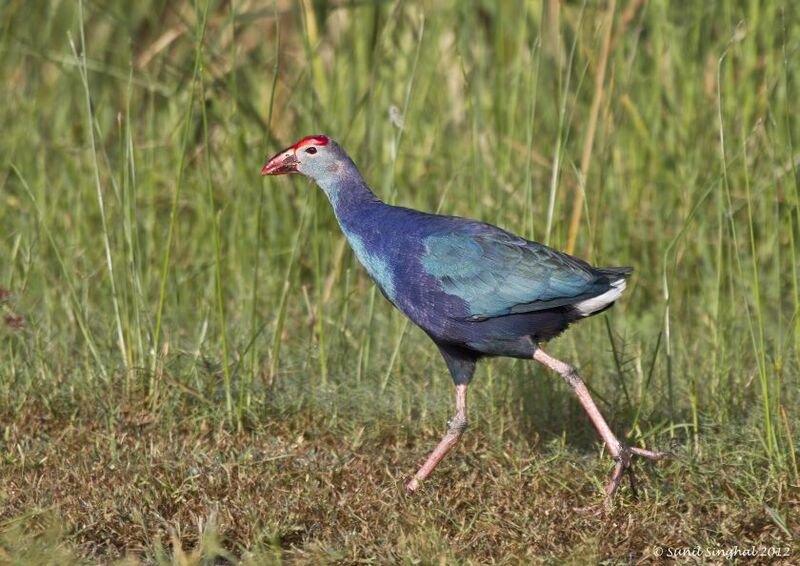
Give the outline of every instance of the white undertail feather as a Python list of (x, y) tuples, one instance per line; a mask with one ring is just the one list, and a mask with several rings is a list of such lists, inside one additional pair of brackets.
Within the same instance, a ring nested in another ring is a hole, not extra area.
[(626, 281), (623, 277), (611, 283), (612, 287), (604, 293), (595, 297), (590, 298), (575, 304), (574, 307), (582, 317), (586, 317), (605, 308), (619, 298), (626, 287)]

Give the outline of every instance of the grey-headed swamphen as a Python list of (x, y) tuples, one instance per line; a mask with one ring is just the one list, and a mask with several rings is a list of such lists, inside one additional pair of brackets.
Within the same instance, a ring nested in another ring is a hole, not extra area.
[(467, 426), (466, 391), (479, 359), (486, 356), (505, 356), (535, 360), (560, 374), (574, 391), (617, 464), (606, 487), (607, 502), (619, 486), (624, 472), (629, 471), (631, 454), (657, 460), (665, 454), (626, 445), (613, 434), (575, 368), (545, 353), (540, 344), (557, 336), (573, 322), (606, 310), (619, 298), (625, 287), (631, 268), (594, 268), (584, 261), (535, 242), (526, 240), (492, 225), (460, 217), (431, 214), (384, 203), (374, 194), (346, 152), (334, 141), (324, 135), (308, 136), (269, 159), (262, 169), (262, 175), (302, 174), (314, 180), (327, 195), (339, 224), (360, 263), (372, 277), (385, 297), (430, 336), (441, 352), (456, 385), (456, 414), (449, 422), (446, 434), (406, 487), (414, 492), (457, 442)]

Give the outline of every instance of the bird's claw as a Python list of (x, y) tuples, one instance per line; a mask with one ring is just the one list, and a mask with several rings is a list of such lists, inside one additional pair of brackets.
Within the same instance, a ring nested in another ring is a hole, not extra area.
[(623, 476), (626, 472), (630, 480), (632, 491), (635, 498), (637, 495), (636, 482), (631, 460), (631, 456), (635, 455), (644, 457), (653, 460), (661, 460), (668, 455), (664, 452), (652, 451), (636, 447), (630, 447), (620, 442), (618, 450), (618, 455), (615, 457), (616, 463), (610, 479), (606, 487), (606, 506), (610, 505), (613, 496), (622, 481)]
[(406, 485), (405, 488), (406, 494), (409, 495), (415, 493), (419, 486), (419, 481), (417, 477), (413, 477)]

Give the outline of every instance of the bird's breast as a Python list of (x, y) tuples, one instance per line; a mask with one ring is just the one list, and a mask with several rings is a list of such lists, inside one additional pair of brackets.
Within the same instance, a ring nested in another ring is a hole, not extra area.
[(426, 271), (420, 259), (424, 251), (421, 239), (411, 230), (404, 230), (403, 223), (391, 218), (363, 218), (361, 223), (342, 222), (341, 227), (357, 259), (378, 286), (386, 298), (413, 322), (433, 337), (445, 337), (454, 334), (461, 335), (459, 329), (468, 313), (465, 302), (461, 298), (445, 293), (438, 279)]
[(377, 252), (369, 250), (367, 244), (359, 235), (345, 231), (345, 234), (352, 249), (357, 259), (391, 302), (396, 302), (397, 298), (395, 279), (388, 259)]

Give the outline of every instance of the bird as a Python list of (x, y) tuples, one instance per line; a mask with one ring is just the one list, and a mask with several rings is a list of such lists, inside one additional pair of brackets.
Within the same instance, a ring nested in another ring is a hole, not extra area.
[(462, 217), (428, 213), (383, 202), (369, 186), (348, 154), (337, 142), (325, 135), (311, 135), (268, 158), (261, 171), (262, 175), (300, 174), (314, 181), (327, 196), (339, 225), (357, 259), (387, 299), (430, 337), (438, 348), (455, 384), (455, 411), (441, 440), (406, 485), (406, 490), (414, 493), (458, 442), (467, 427), (467, 390), (480, 359), (493, 356), (532, 359), (561, 375), (577, 397), (615, 462), (605, 489), (605, 499), (608, 504), (627, 472), (635, 494), (631, 456), (660, 461), (667, 454), (626, 444), (612, 432), (575, 367), (544, 352), (543, 344), (560, 335), (571, 324), (609, 309), (620, 297), (633, 270), (628, 267), (595, 268), (585, 261), (487, 223)]

